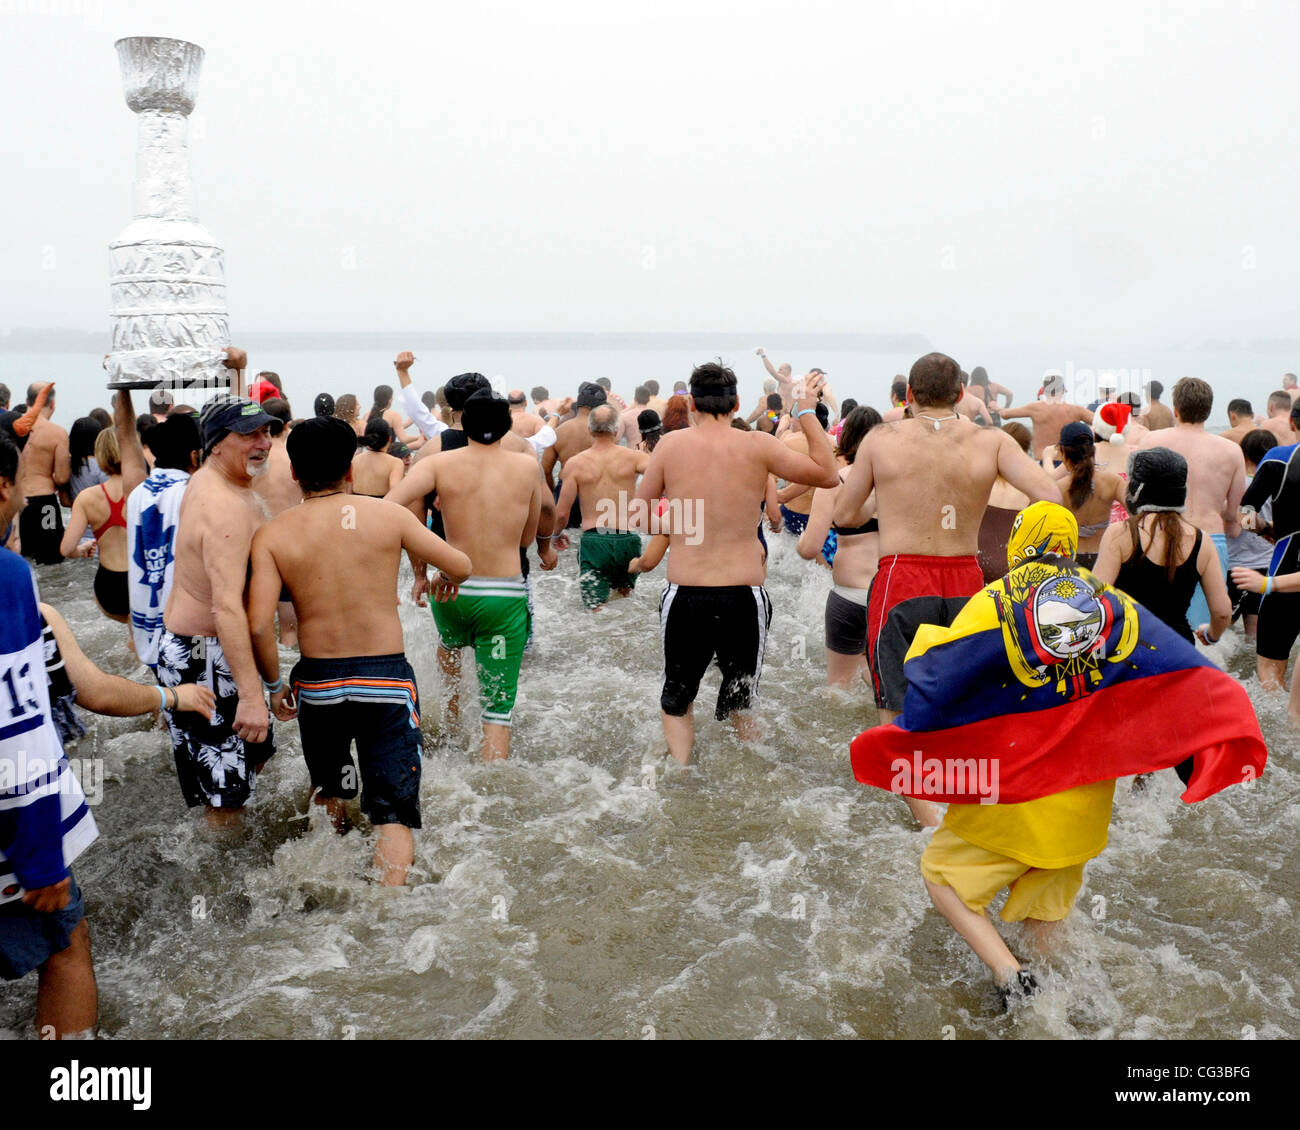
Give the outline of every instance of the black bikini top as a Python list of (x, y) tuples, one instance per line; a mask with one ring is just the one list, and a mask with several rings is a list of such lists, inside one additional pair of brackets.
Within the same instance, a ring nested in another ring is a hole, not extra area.
[[(839, 536), (851, 536), (879, 532), (878, 518), (873, 518), (863, 525), (855, 527), (841, 527), (832, 521), (832, 530), (836, 531)], [(840, 475), (840, 483), (845, 482)]]

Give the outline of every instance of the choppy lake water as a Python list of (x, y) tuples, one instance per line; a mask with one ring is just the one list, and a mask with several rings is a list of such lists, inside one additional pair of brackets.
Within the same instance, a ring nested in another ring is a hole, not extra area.
[[(665, 768), (658, 705), (661, 660), (656, 613), (664, 566), (595, 617), (581, 611), (573, 550), (553, 575), (536, 570), (535, 645), (524, 666), (509, 763), (480, 765), (472, 664), (467, 665), (463, 725), (454, 733), (439, 727), (434, 628), (428, 611), (402, 605), (408, 653), (420, 684), (425, 733), (422, 815), (411, 888), (395, 894), (371, 883), (369, 826), (338, 838), (306, 804), (308, 780), (295, 723), (277, 724), (278, 751), (259, 783), (244, 842), (232, 848), (208, 844), (181, 798), (167, 739), (145, 719), (84, 719), (91, 731), (68, 755), (104, 758), (109, 781), (95, 813), (102, 836), (75, 867), (86, 894), (105, 1038), (582, 1037), (643, 1038), (1279, 1038), (1299, 1035), (1300, 780), (1283, 697), (1262, 697), (1253, 678), (1253, 651), (1234, 635), (1212, 653), (1249, 685), (1270, 747), (1270, 764), (1262, 780), (1187, 807), (1173, 772), (1160, 773), (1143, 794), (1118, 786), (1109, 848), (1093, 863), (1042, 993), (1007, 1017), (997, 1012), (986, 971), (930, 905), (917, 866), (928, 834), (914, 830), (902, 801), (852, 781), (847, 743), (877, 718), (867, 690), (830, 697), (825, 688), (822, 616), (829, 575), (798, 558), (786, 536), (774, 540), (768, 585), (775, 609), (762, 685), (765, 739), (746, 749), (711, 714), (719, 677), (713, 669), (698, 699), (696, 763), (689, 771)], [(91, 597), (92, 561), (39, 570), (43, 596), (66, 614), (85, 650), (110, 672), (144, 677), (125, 647), (125, 628), (101, 617)], [(0, 992), (0, 1036), (25, 1036), (34, 1008), (35, 976)], [(1148, 713), (1086, 740), (1159, 741), (1161, 718), (1156, 701)]]

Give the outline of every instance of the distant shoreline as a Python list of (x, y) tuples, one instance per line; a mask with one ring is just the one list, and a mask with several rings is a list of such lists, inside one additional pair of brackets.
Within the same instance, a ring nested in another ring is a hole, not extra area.
[[(779, 352), (817, 350), (923, 354), (932, 348), (923, 334), (800, 333), (745, 334), (730, 332), (647, 333), (643, 332), (472, 332), (388, 331), (377, 332), (287, 331), (234, 333), (235, 344), (252, 351), (258, 348), (356, 350), (404, 348), (436, 350), (545, 350), (568, 351), (605, 350), (750, 350), (768, 343)], [(17, 330), (0, 337), (0, 351), (31, 353), (101, 351), (109, 349), (109, 331), (82, 331), (67, 329)]]

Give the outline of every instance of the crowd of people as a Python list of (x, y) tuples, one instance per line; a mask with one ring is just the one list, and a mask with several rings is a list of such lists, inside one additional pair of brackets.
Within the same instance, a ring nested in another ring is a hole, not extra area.
[[(16, 767), (0, 788), (0, 977), (41, 970), (37, 1023), (65, 1036), (94, 1029), (96, 1004), (88, 935), (72, 864), (97, 831), (61, 750), (81, 729), (75, 708), (108, 714), (161, 713), (170, 736), (182, 798), (221, 836), (235, 835), (263, 767), (276, 750), (275, 725), (297, 723), (315, 802), (342, 829), (353, 797), (374, 827), (377, 881), (404, 886), (420, 821), (421, 701), (398, 617), (401, 555), (410, 559), (413, 603), (432, 606), (446, 720), (459, 719), (462, 652), (474, 650), (483, 760), (508, 757), (516, 693), (533, 631), (533, 566), (553, 571), (562, 552), (576, 551), (581, 605), (595, 614), (668, 560), (658, 609), (664, 669), (659, 704), (667, 755), (689, 764), (695, 740), (694, 700), (713, 662), (722, 674), (714, 715), (751, 740), (772, 607), (765, 585), (769, 538), (786, 535), (809, 567), (827, 569), (826, 676), (830, 687), (869, 685), (883, 726), (905, 711), (908, 653), (922, 625), (949, 626), (976, 593), (1006, 572), (1013, 528), (1035, 503), (1062, 511), (1054, 552), (1137, 600), (1186, 640), (1212, 644), (1238, 619), (1257, 650), (1260, 685), (1278, 691), (1300, 626), (1300, 486), (1292, 483), (1300, 391), (1290, 374), (1260, 422), (1243, 399), (1229, 404), (1230, 432), (1207, 432), (1214, 394), (1202, 379), (1180, 379), (1166, 409), (1158, 382), (1083, 406), (1069, 402), (1064, 377), (1049, 371), (1035, 400), (1015, 407), (1013, 391), (937, 352), (888, 385), (886, 411), (834, 396), (824, 372), (760, 358), (767, 374), (762, 397), (745, 418), (734, 372), (719, 362), (701, 364), (665, 398), (651, 379), (622, 399), (602, 377), (558, 399), (544, 387), (511, 390), (472, 372), (420, 393), (411, 352), (397, 354), (394, 385), (378, 385), (367, 413), (356, 395), (315, 395), (311, 415), (295, 416), (279, 375), (264, 371), (244, 387), (245, 353), (227, 350), (232, 389), (196, 409), (159, 388), (137, 418), (128, 392), (63, 430), (52, 385), (31, 385), (23, 405), (0, 416), (0, 546), (0, 600), (5, 608), (0, 663), (9, 721), (0, 726), (0, 763)], [(85, 656), (16, 553), (39, 565), (96, 556), (95, 599), (105, 616), (128, 626), (124, 642), (147, 671), (138, 682), (107, 675)], [(989, 900), (964, 897), (959, 879), (928, 851), (924, 873), (935, 904), (969, 940)], [(1028, 888), (1025, 867), (1010, 879), (1018, 921), (1051, 922), (1068, 915), (1077, 888)], [(990, 943), (976, 947), (1004, 992), (1034, 987), (1018, 964)], [(944, 819), (938, 803), (906, 796), (913, 818), (925, 828)], [(1300, 721), (1300, 680), (1294, 681), (1290, 713)], [(367, 591), (360, 606), (336, 594)], [(286, 674), (280, 653), (297, 653)]]

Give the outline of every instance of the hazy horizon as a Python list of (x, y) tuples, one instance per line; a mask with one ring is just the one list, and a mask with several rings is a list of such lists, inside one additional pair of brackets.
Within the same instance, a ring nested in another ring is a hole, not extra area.
[(0, 240), (0, 330), (53, 325), (108, 332), (108, 243), (131, 221), (136, 117), (126, 108), (113, 40), (138, 33), (191, 39), (207, 51), (190, 138), (199, 219), (226, 249), (232, 335), (285, 332), (755, 332), (758, 346), (795, 333), (916, 334), (957, 357), (1003, 348), (1126, 357), (1136, 350), (1294, 336), (1291, 266), (1300, 248), (1284, 195), (1300, 161), (1291, 139), (1292, 59), (1300, 9), (1263, 0), (1215, 5), (1097, 3), (1081, 14), (1022, 3), (835, 6), (668, 4), (648, 14), (575, 1), (541, 8), (508, 3), (463, 10), (318, 4), (177, 7), (152, 1), (2, 0), (0, 88), (11, 108), (3, 135), (11, 203)]

